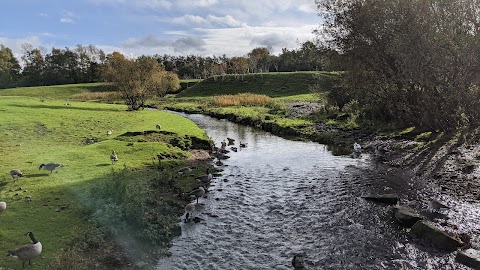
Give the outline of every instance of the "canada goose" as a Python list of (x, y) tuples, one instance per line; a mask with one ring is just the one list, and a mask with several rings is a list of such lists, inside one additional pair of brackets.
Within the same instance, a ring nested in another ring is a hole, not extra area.
[(356, 142), (355, 142), (353, 146), (354, 152), (360, 152), (362, 148), (361, 145)]
[(118, 162), (118, 158), (117, 155), (115, 151), (112, 151), (112, 154), (110, 155), (110, 159), (112, 162), (113, 165), (117, 160)]
[(10, 171), (10, 175), (11, 175), (14, 181), (19, 177), (23, 177), (23, 175), (21, 171), (17, 169), (14, 169)]
[(248, 145), (249, 144), (240, 142), (239, 145), (241, 148), (244, 148), (248, 146)]
[(227, 145), (225, 141), (223, 141), (222, 140), (220, 149), (222, 149), (222, 150), (226, 148)]
[(220, 160), (223, 159), (227, 159), (231, 157), (222, 153), (217, 153), (215, 156), (216, 158)]
[(179, 174), (184, 174), (188, 173), (192, 171), (192, 169), (188, 167), (185, 167), (180, 169), (176, 172)]
[(230, 149), (235, 152), (239, 151), (238, 150), (238, 148), (236, 147), (231, 147)]
[(108, 135), (106, 136), (111, 135), (112, 135), (112, 131), (111, 130), (107, 130), (106, 134)]
[(437, 200), (434, 200), (434, 199), (429, 202), (429, 207), (432, 211), (433, 212), (440, 212), (445, 211), (451, 208), (449, 207), (443, 203)]
[(223, 166), (224, 164), (219, 158), (215, 163), (216, 166)]
[(185, 206), (185, 222), (188, 222), (193, 215), (195, 210), (195, 205), (194, 203), (190, 203)]
[(0, 213), (6, 210), (6, 202), (0, 201)]
[(194, 195), (196, 198), (196, 199), (198, 205), (198, 198), (203, 196), (205, 193), (205, 189), (201, 186), (191, 191), (188, 195), (190, 196)]
[(47, 163), (49, 164), (41, 164), (39, 168), (40, 169), (49, 170), (52, 174), (53, 170), (54, 170), (59, 167), (61, 167), (64, 165), (52, 163)]
[(196, 178), (195, 179), (203, 183), (204, 184), (208, 184), (213, 179), (213, 175), (208, 171), (211, 169), (207, 168), (206, 171), (206, 175), (202, 175)]
[(229, 145), (234, 145), (235, 140), (231, 138), (228, 138), (227, 136), (228, 144)]
[(157, 124), (156, 127), (156, 129), (160, 130), (161, 129), (161, 125), (159, 124)]
[(11, 256), (18, 259), (22, 260), (23, 264), (23, 268), (25, 268), (25, 262), (28, 261), (30, 266), (31, 264), (31, 259), (35, 258), (36, 257), (41, 254), (42, 249), (42, 245), (34, 236), (32, 232), (28, 232), (27, 235), (31, 238), (32, 242), (32, 243), (27, 244), (20, 247), (13, 251), (8, 251), (7, 256)]

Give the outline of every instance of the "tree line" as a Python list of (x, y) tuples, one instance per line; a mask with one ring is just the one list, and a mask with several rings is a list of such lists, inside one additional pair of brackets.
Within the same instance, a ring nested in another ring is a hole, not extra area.
[[(36, 48), (26, 43), (22, 47), (22, 57), (18, 60), (9, 48), (0, 44), (0, 89), (14, 87), (84, 83), (105, 81), (112, 77), (102, 76), (109, 66), (109, 60), (121, 55), (118, 51), (108, 54), (93, 45), (84, 46), (78, 45), (74, 48), (52, 48), (49, 52), (44, 48)], [(332, 69), (326, 52), (319, 50), (313, 42), (309, 41), (302, 44), (300, 48), (291, 50), (284, 48), (279, 55), (273, 55), (270, 48), (264, 47), (255, 48), (244, 56), (237, 57), (217, 56), (198, 56), (194, 55), (182, 56), (162, 55), (158, 54), (153, 56), (141, 56), (155, 59), (163, 70), (177, 74), (182, 79), (201, 79), (216, 75), (231, 74), (241, 74), (262, 72), (285, 71), (325, 70)]]
[(352, 103), (359, 104), (362, 115), (367, 119), (393, 121), (430, 130), (446, 131), (468, 126), (478, 126), (480, 122), (480, 0), (447, 1), (443, 0), (316, 0), (318, 10), (324, 21), (322, 29), (318, 29), (317, 34), (323, 48), (337, 51), (340, 55), (336, 59), (345, 71), (330, 94), (330, 99), (341, 108)]

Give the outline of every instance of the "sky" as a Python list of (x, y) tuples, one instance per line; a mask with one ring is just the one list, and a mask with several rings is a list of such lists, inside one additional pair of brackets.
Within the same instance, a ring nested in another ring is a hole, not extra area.
[(94, 45), (108, 53), (116, 51), (132, 57), (143, 55), (184, 55), (219, 56), (224, 54), (229, 57), (245, 55), (254, 48), (271, 46), (273, 55), (281, 53), (282, 48), (293, 49), (299, 48), (301, 43), (315, 38), (312, 32), (320, 23), (314, 0), (73, 0), (1, 0), (0, 5), (0, 43), (12, 50), (15, 56), (22, 55), (22, 44), (30, 44), (35, 48), (45, 48), (47, 53), (51, 52), (51, 48), (73, 48), (77, 45)]

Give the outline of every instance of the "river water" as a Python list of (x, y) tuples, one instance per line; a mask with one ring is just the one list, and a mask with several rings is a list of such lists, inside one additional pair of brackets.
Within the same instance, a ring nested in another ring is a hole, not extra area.
[(432, 197), (448, 201), (452, 208), (443, 218), (443, 226), (459, 232), (479, 232), (480, 206), (439, 196), (439, 189), (408, 173), (375, 164), (367, 153), (356, 159), (349, 156), (334, 156), (324, 145), (310, 142), (289, 141), (260, 130), (197, 114), (183, 115), (191, 119), (207, 132), (217, 145), (228, 137), (234, 138), (236, 148), (240, 142), (248, 143), (247, 147), (230, 153), (231, 158), (224, 162), (222, 175), (214, 178), (206, 198), (201, 198), (194, 214), (204, 220), (198, 223), (181, 223), (182, 235), (173, 241), (171, 249), (172, 256), (159, 261), (156, 269), (256, 269), (292, 269), (291, 262), (294, 254), (304, 254), (307, 269), (467, 269), (454, 261), (455, 253), (446, 253), (427, 247), (410, 236), (407, 229), (397, 224), (389, 207), (363, 200), (360, 195), (372, 193), (398, 193), (402, 204), (408, 205), (420, 211), (427, 211), (427, 200)]

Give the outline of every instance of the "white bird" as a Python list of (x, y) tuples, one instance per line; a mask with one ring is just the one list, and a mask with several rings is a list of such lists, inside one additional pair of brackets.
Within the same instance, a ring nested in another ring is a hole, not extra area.
[(360, 152), (362, 148), (361, 145), (356, 142), (355, 142), (353, 146), (354, 150), (354, 152)]
[(59, 167), (61, 167), (64, 165), (53, 163), (49, 163), (47, 164), (41, 164), (39, 168), (40, 171), (40, 169), (49, 170), (52, 174), (53, 170), (54, 170)]
[(11, 175), (14, 181), (19, 177), (23, 177), (23, 175), (21, 171), (17, 169), (14, 169), (10, 171), (10, 175)]
[(6, 202), (2, 201), (0, 201), (0, 213), (6, 210), (7, 204), (6, 206)]
[(112, 154), (110, 155), (110, 159), (112, 162), (113, 165), (117, 160), (118, 162), (118, 157), (115, 151), (112, 151)]
[(185, 206), (185, 222), (188, 222), (193, 215), (195, 210), (195, 205), (194, 203), (190, 203)]
[(108, 135), (112, 135), (112, 131), (111, 130), (107, 130), (106, 134)]
[(205, 192), (204, 188), (200, 186), (200, 187), (197, 188), (192, 191), (187, 195), (192, 196), (193, 194), (196, 198), (197, 203), (198, 205), (198, 198), (203, 196), (205, 193)]
[(20, 247), (15, 250), (11, 251), (8, 251), (7, 256), (11, 256), (17, 259), (20, 259), (23, 263), (23, 268), (25, 268), (25, 262), (28, 261), (30, 266), (31, 264), (31, 260), (41, 254), (42, 250), (42, 245), (35, 237), (32, 232), (28, 232), (27, 235), (31, 238), (32, 242), (32, 243), (27, 244)]

